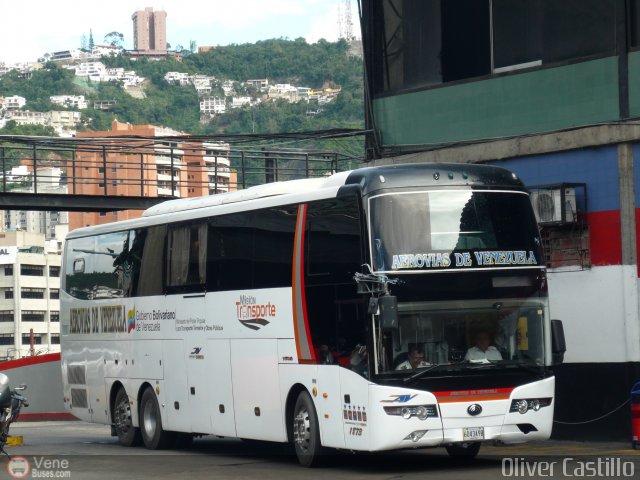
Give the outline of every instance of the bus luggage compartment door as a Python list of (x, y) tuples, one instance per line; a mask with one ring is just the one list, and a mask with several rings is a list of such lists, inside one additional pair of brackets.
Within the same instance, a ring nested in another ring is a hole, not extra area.
[(243, 438), (285, 442), (286, 438), (280, 398), (278, 368), (278, 352), (276, 339), (239, 339), (231, 341), (231, 358), (233, 391), (237, 436)]
[(207, 401), (211, 404), (213, 411), (211, 418), (213, 433), (217, 435), (235, 437), (236, 431), (233, 396), (230, 344), (229, 340), (208, 340), (208, 359), (206, 363), (208, 371), (207, 377), (204, 381), (208, 382), (211, 388), (208, 394), (211, 397)]
[(185, 356), (185, 340), (164, 340), (163, 344), (164, 388), (161, 393), (164, 397), (164, 402), (167, 406), (166, 411), (166, 418), (165, 429), (183, 432), (190, 432), (191, 430), (186, 361)]
[(224, 339), (218, 340), (208, 339), (201, 346), (193, 347), (188, 354), (189, 404), (192, 431), (199, 433), (211, 433), (217, 435), (235, 437), (236, 433), (234, 415), (233, 394), (231, 377), (230, 348), (229, 340)]

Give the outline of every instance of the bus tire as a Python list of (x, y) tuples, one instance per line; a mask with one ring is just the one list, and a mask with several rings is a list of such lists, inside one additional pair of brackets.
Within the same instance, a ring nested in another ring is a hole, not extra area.
[(473, 443), (452, 444), (445, 447), (447, 452), (449, 456), (454, 458), (468, 460), (473, 460), (478, 454), (481, 446), (481, 442), (471, 442)]
[(292, 414), (292, 421), (293, 441), (296, 455), (300, 464), (305, 467), (315, 467), (320, 465), (323, 455), (323, 448), (321, 444), (317, 414), (311, 397), (307, 391), (302, 391), (298, 396)]
[(118, 438), (119, 443), (123, 446), (130, 447), (139, 445), (141, 441), (140, 430), (133, 426), (131, 415), (131, 408), (128, 395), (122, 386), (117, 391), (113, 408), (113, 415), (112, 415), (115, 432)]
[(150, 388), (146, 388), (141, 398), (140, 405), (140, 416), (139, 421), (141, 434), (145, 447), (152, 450), (163, 449), (168, 448), (174, 441), (173, 432), (164, 431), (162, 427), (161, 413), (155, 392)]

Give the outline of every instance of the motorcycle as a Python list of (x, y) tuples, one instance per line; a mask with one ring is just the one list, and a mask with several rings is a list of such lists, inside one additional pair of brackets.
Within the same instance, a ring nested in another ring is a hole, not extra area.
[(28, 406), (27, 398), (20, 393), (26, 389), (26, 385), (21, 385), (12, 390), (9, 384), (9, 378), (4, 374), (0, 372), (0, 451), (9, 457), (9, 454), (4, 450), (9, 436), (9, 430), (10, 426), (18, 417), (22, 408)]

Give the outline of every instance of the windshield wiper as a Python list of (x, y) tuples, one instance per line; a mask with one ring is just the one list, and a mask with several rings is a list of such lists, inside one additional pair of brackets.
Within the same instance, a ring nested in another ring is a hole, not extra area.
[(543, 371), (543, 366), (541, 365), (532, 366), (532, 365), (517, 362), (513, 363), (506, 363), (501, 366), (508, 367), (515, 367), (522, 370), (532, 373), (538, 376), (541, 376)]
[(403, 383), (407, 383), (413, 380), (421, 377), (427, 373), (439, 367), (444, 367), (442, 366), (450, 367), (456, 365), (458, 365), (463, 362), (459, 362), (451, 364), (435, 364), (425, 368), (403, 379)]

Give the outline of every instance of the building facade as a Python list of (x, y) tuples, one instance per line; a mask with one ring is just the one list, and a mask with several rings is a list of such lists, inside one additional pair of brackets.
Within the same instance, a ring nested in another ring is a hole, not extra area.
[(640, 2), (611, 0), (402, 0), (364, 1), (362, 26), (369, 95), (368, 127), (376, 133), (368, 139), (368, 153), (374, 164), (417, 162), (487, 163), (506, 167), (516, 173), (529, 188), (546, 250), (551, 314), (564, 322), (568, 348), (564, 364), (556, 369), (557, 394), (555, 436), (567, 438), (629, 439), (630, 425), (628, 408), (623, 408), (633, 382), (640, 379), (640, 267), (638, 260), (640, 230), (640, 84), (636, 80), (640, 71)]
[(59, 304), (61, 249), (57, 242), (46, 242), (43, 235), (24, 232), (0, 232), (0, 358), (5, 359), (18, 358), (36, 354), (60, 351)]
[(166, 12), (159, 10), (154, 11), (152, 7), (148, 7), (143, 10), (136, 11), (132, 16), (134, 41), (134, 50), (145, 52), (148, 51), (154, 51), (165, 52), (167, 49), (166, 34)]
[[(68, 227), (68, 212), (62, 211), (0, 210), (0, 217), (3, 231), (23, 231), (44, 236), (45, 241), (49, 241), (63, 238)], [(67, 186), (63, 179), (63, 171), (58, 167), (39, 167), (36, 172), (37, 176), (38, 192), (46, 194), (58, 194), (63, 195), (67, 193)], [(34, 181), (33, 168), (27, 161), (5, 173), (4, 177), (8, 187), (14, 192), (29, 193), (34, 193), (33, 185)]]

